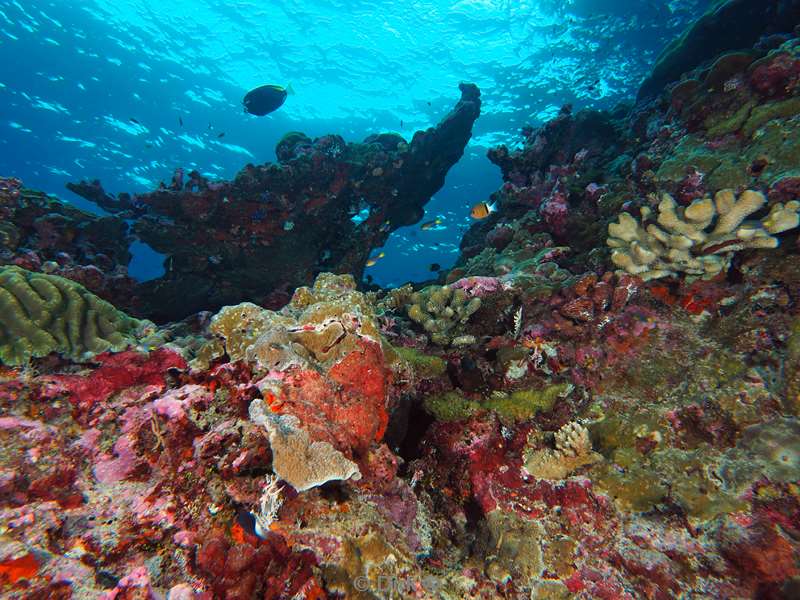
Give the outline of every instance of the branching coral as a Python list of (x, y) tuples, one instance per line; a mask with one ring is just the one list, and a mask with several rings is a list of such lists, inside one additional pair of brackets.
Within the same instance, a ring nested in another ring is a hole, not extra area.
[(273, 455), (272, 467), (276, 475), (291, 485), (298, 491), (304, 491), (333, 480), (360, 479), (361, 475), (357, 465), (348, 459), (327, 442), (311, 441), (308, 433), (299, 427), (299, 420), (291, 415), (275, 415), (270, 413), (269, 409), (263, 400), (257, 399), (250, 404), (249, 413), (251, 421), (262, 426), (267, 430)]
[(259, 500), (259, 511), (253, 515), (255, 520), (255, 530), (258, 535), (263, 538), (269, 530), (272, 523), (278, 519), (278, 512), (283, 503), (283, 499), (278, 483), (278, 478), (274, 475), (268, 475), (265, 481), (263, 490)]
[(685, 208), (679, 207), (670, 195), (664, 194), (658, 206), (658, 215), (653, 222), (653, 211), (648, 206), (641, 209), (641, 224), (625, 211), (619, 215), (618, 222), (609, 224), (607, 244), (612, 248), (612, 260), (621, 270), (647, 280), (684, 273), (693, 277), (710, 278), (727, 269), (735, 251), (751, 248), (776, 248), (779, 242), (774, 235), (796, 227), (800, 221), (800, 201), (774, 204), (768, 215), (759, 221), (744, 221), (747, 217), (762, 208), (766, 201), (762, 193), (746, 190), (737, 199), (732, 190), (720, 190), (713, 199), (708, 197), (696, 200)]
[(561, 427), (555, 434), (555, 449), (547, 449), (531, 451), (526, 454), (524, 466), (526, 471), (535, 477), (542, 479), (564, 479), (573, 471), (582, 466), (592, 464), (601, 459), (600, 455), (592, 451), (592, 446), (588, 430), (577, 422), (571, 422)]
[(413, 321), (421, 325), (428, 335), (433, 343), (440, 346), (459, 345), (469, 345), (475, 341), (473, 336), (463, 335), (461, 329), (468, 320), (481, 306), (481, 301), (479, 297), (470, 298), (463, 289), (454, 289), (449, 286), (429, 286), (411, 295), (407, 308), (407, 314)]
[(12, 365), (25, 364), (31, 357), (41, 357), (53, 352), (60, 352), (65, 356), (76, 360), (110, 350), (121, 350), (134, 341), (135, 332), (148, 323), (132, 318), (93, 294), (76, 282), (57, 276), (33, 272), (14, 266), (0, 268), (0, 362)]

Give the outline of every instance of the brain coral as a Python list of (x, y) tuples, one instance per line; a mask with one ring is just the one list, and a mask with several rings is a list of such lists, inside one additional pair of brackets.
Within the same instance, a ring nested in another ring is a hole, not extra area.
[(121, 350), (134, 341), (135, 334), (146, 322), (137, 320), (118, 310), (111, 304), (99, 298), (77, 283), (61, 277), (33, 272), (14, 266), (0, 267), (0, 362), (10, 365), (23, 365), (32, 357), (41, 357), (56, 351), (66, 357), (77, 360), (110, 350)]

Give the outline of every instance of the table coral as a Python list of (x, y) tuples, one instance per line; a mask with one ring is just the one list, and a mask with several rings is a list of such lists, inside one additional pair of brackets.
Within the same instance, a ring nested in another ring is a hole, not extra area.
[(136, 333), (142, 331), (146, 323), (130, 317), (88, 291), (81, 285), (59, 276), (36, 273), (17, 267), (0, 267), (0, 362), (10, 365), (26, 364), (32, 357), (42, 357), (54, 351), (78, 361), (108, 350), (121, 350), (136, 341)]
[(712, 199), (708, 197), (693, 201), (688, 207), (678, 207), (670, 195), (664, 193), (658, 206), (658, 214), (655, 218), (649, 206), (641, 208), (641, 222), (637, 222), (630, 214), (624, 212), (619, 215), (618, 222), (609, 224), (607, 244), (613, 249), (611, 260), (623, 271), (648, 280), (684, 273), (694, 277), (711, 278), (729, 267), (734, 252), (749, 248), (776, 248), (779, 241), (774, 235), (797, 227), (799, 222), (800, 201), (774, 204), (767, 216), (758, 221), (744, 222), (747, 217), (761, 209), (766, 202), (764, 195), (748, 189), (737, 198), (732, 190), (720, 190)]
[(299, 427), (298, 419), (289, 415), (272, 415), (263, 401), (257, 399), (252, 402), (249, 409), (251, 420), (267, 429), (273, 456), (273, 469), (279, 477), (301, 492), (333, 480), (360, 479), (361, 475), (357, 465), (347, 459), (330, 444), (326, 442), (311, 441), (308, 434)]

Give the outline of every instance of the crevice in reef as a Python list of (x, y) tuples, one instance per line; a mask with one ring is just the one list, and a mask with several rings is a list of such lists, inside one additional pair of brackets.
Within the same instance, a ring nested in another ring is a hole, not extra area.
[(426, 434), (435, 421), (434, 417), (424, 410), (421, 401), (416, 401), (410, 404), (408, 415), (408, 422), (405, 436), (399, 445), (397, 453), (404, 461), (399, 470), (399, 476), (407, 476), (410, 463), (422, 457), (424, 452), (422, 444)]

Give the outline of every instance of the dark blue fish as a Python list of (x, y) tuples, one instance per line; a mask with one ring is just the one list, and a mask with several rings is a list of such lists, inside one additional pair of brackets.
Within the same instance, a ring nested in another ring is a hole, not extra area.
[(276, 110), (282, 106), (288, 95), (294, 93), (290, 83), (286, 88), (276, 85), (264, 85), (256, 88), (248, 92), (243, 99), (243, 104), (245, 112), (258, 116), (264, 116)]

